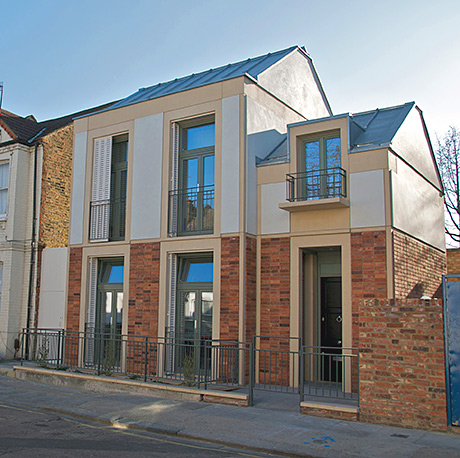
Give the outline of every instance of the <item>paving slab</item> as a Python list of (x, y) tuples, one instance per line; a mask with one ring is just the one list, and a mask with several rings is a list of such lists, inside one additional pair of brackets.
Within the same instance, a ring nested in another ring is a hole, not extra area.
[(204, 440), (257, 450), (293, 456), (391, 458), (460, 457), (460, 434), (430, 432), (316, 417), (300, 414), (297, 403), (290, 395), (256, 392), (254, 407), (244, 407), (165, 398), (154, 395), (137, 394), (106, 390), (102, 392), (87, 391), (70, 386), (54, 386), (32, 381), (16, 379), (0, 363), (0, 375), (0, 386), (0, 404), (21, 405), (92, 420), (122, 428), (138, 429), (170, 435)]

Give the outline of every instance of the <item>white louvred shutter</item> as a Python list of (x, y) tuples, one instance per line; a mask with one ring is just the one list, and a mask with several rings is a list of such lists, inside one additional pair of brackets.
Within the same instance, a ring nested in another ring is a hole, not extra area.
[(174, 365), (174, 350), (175, 332), (176, 310), (176, 298), (177, 276), (177, 254), (169, 254), (168, 258), (169, 270), (169, 293), (168, 316), (168, 331), (165, 336), (169, 339), (167, 362), (168, 360), (167, 369), (169, 372), (173, 371)]
[(94, 146), (93, 167), (93, 176), (91, 202), (90, 241), (108, 241), (109, 233), (110, 199), (110, 185), (111, 167), (112, 145), (112, 137), (103, 137), (95, 140)]
[(96, 323), (96, 312), (97, 290), (97, 258), (89, 258), (89, 277), (88, 300), (87, 321), (86, 325), (87, 339), (87, 353), (85, 359), (87, 363), (91, 365), (94, 361), (94, 334)]
[(177, 236), (178, 210), (178, 181), (179, 167), (180, 127), (178, 123), (172, 123), (171, 141), (172, 147), (172, 158), (171, 177), (170, 190), (173, 191), (170, 198), (170, 235), (174, 237)]

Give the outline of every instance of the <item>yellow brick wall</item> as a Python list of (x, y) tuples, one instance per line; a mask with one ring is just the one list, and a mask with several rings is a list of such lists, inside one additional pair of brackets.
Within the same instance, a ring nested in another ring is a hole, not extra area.
[(70, 199), (72, 164), (73, 140), (73, 125), (69, 125), (46, 136), (43, 141), (43, 156), (40, 211), (39, 243), (42, 248), (54, 248), (67, 246), (68, 240), (70, 209)]

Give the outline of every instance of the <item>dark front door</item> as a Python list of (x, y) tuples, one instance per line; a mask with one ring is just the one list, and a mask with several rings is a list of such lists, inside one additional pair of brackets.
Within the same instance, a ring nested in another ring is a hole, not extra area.
[(342, 292), (341, 277), (323, 277), (321, 280), (321, 344), (323, 356), (322, 357), (322, 379), (326, 381), (340, 382), (342, 373), (341, 349), (342, 345)]

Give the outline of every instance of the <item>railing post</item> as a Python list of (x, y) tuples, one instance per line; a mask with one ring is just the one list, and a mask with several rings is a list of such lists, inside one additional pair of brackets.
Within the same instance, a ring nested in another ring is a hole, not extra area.
[(254, 363), (255, 359), (254, 357), (255, 349), (254, 341), (251, 343), (249, 343), (249, 375), (248, 398), (248, 406), (253, 406), (253, 399), (254, 381), (254, 377), (255, 367)]
[(97, 369), (97, 374), (100, 375), (101, 375), (101, 366), (103, 355), (103, 351), (102, 332), (100, 331), (98, 332), (99, 338), (99, 355)]
[(299, 347), (299, 359), (300, 357), (299, 366), (299, 390), (300, 400), (299, 407), (301, 410), (300, 404), (304, 399), (304, 358), (303, 347), (302, 342), (300, 342)]
[(148, 370), (147, 372), (148, 364), (148, 335), (145, 339), (145, 350), (144, 369), (144, 382), (148, 381), (147, 380), (147, 376)]
[(24, 343), (25, 329), (23, 328), (21, 336), (21, 366), (23, 366), (24, 358)]
[(208, 368), (208, 349), (209, 349), (208, 345), (208, 341), (205, 341), (204, 361), (205, 372), (204, 375), (204, 389), (207, 390), (207, 386)]
[(58, 336), (57, 349), (57, 353), (56, 368), (59, 369), (60, 365), (61, 351), (60, 353), (61, 343), (61, 330), (58, 330)]
[(197, 358), (195, 354), (194, 357), (194, 365), (195, 365), (197, 361), (198, 366), (198, 377), (197, 388), (200, 389), (201, 383), (201, 361), (202, 349), (202, 345), (203, 339), (200, 338), (199, 343), (198, 352), (198, 356)]

